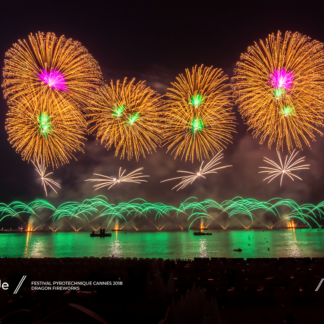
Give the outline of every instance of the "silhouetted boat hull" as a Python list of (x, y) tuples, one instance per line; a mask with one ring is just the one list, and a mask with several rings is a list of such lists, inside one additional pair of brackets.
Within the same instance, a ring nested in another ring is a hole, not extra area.
[(194, 232), (194, 235), (198, 235), (196, 236), (203, 235), (212, 235), (212, 233), (196, 232)]
[(113, 235), (110, 233), (105, 233), (105, 229), (100, 229), (100, 233), (98, 234), (96, 234), (93, 230), (92, 233), (91, 232), (90, 237), (110, 237)]

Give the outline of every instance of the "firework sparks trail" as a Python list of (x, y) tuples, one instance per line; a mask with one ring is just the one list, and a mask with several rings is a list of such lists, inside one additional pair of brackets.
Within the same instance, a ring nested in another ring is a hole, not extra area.
[(290, 156), (291, 157), (286, 156), (284, 164), (282, 161), (279, 151), (277, 151), (278, 156), (280, 164), (280, 165), (269, 159), (265, 157), (263, 162), (265, 162), (273, 166), (274, 167), (258, 167), (260, 168), (267, 169), (258, 173), (268, 173), (269, 176), (264, 179), (264, 181), (270, 179), (268, 183), (269, 183), (278, 176), (282, 175), (281, 176), (280, 185), (281, 187), (284, 175), (287, 175), (290, 179), (294, 181), (294, 177), (300, 180), (302, 180), (301, 178), (291, 172), (300, 170), (309, 169), (310, 164), (301, 165), (297, 165), (305, 161), (305, 157), (300, 158), (297, 160), (293, 162), (293, 160), (298, 153), (298, 150), (295, 154), (295, 149)]
[(94, 185), (95, 190), (108, 186), (108, 190), (118, 183), (125, 182), (140, 184), (142, 182), (146, 182), (148, 181), (140, 178), (149, 177), (149, 175), (142, 175), (142, 172), (138, 172), (144, 169), (143, 168), (139, 168), (135, 170), (128, 174), (124, 175), (126, 171), (126, 169), (122, 171), (122, 169), (120, 166), (119, 170), (119, 174), (117, 178), (113, 177), (106, 176), (99, 174), (94, 173), (94, 174), (103, 178), (99, 179), (88, 179), (84, 181), (99, 182), (98, 184)]
[(57, 186), (60, 190), (61, 188), (60, 184), (59, 184), (52, 179), (49, 178), (49, 174), (50, 175), (54, 173), (52, 172), (46, 174), (46, 169), (45, 165), (42, 160), (41, 158), (39, 163), (38, 159), (35, 163), (33, 160), (32, 162), (35, 167), (36, 172), (39, 174), (42, 185), (47, 197), (47, 187), (45, 186), (49, 186), (55, 193), (57, 193), (53, 186)]
[(231, 165), (224, 166), (213, 168), (217, 165), (221, 163), (222, 162), (218, 162), (225, 156), (221, 152), (223, 151), (219, 151), (203, 168), (204, 161), (203, 160), (201, 164), (198, 172), (192, 172), (180, 170), (176, 172), (187, 173), (191, 174), (187, 176), (178, 177), (161, 181), (162, 182), (170, 181), (172, 180), (181, 179), (181, 182), (172, 188), (172, 190), (178, 187), (177, 191), (184, 188), (185, 187), (190, 184), (191, 185), (197, 178), (201, 177), (205, 179), (206, 179), (205, 175), (213, 173), (218, 173), (215, 171), (225, 168), (233, 166)]

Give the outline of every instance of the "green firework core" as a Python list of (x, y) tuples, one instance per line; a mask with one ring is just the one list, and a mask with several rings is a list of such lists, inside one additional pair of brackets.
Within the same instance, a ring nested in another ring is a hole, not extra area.
[(38, 123), (40, 134), (46, 137), (47, 137), (48, 133), (49, 135), (51, 131), (51, 119), (49, 115), (45, 112), (41, 112), (38, 118)]
[(125, 105), (120, 105), (122, 106), (115, 107), (113, 111), (114, 111), (113, 114), (113, 116), (118, 118), (122, 116), (123, 114), (124, 108), (125, 110)]
[(201, 119), (197, 118), (194, 118), (191, 124), (191, 127), (192, 133), (196, 134), (198, 132), (203, 130), (204, 129), (204, 125)]
[(283, 97), (284, 91), (284, 89), (282, 88), (277, 88), (274, 90), (274, 94), (277, 100), (278, 100)]
[(133, 115), (129, 117), (129, 124), (133, 125), (139, 118), (139, 113), (137, 113), (133, 114)]
[(191, 102), (194, 107), (195, 105), (195, 109), (196, 108), (202, 104), (203, 100), (203, 99), (202, 95), (198, 94), (194, 95), (191, 98)]
[(280, 112), (283, 117), (286, 117), (294, 115), (294, 108), (289, 106), (285, 106), (287, 107), (282, 108), (281, 112)]

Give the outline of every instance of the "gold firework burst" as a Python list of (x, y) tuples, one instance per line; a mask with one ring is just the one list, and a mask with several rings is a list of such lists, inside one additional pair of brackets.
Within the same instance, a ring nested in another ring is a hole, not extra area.
[(260, 40), (260, 46), (256, 43), (248, 48), (247, 52), (241, 55), (241, 60), (237, 63), (237, 67), (234, 71), (233, 84), (234, 93), (241, 115), (246, 121), (254, 137), (260, 137), (260, 145), (267, 141), (270, 148), (274, 142), (278, 151), (286, 145), (289, 152), (295, 147), (302, 149), (302, 142), (310, 146), (309, 140), (315, 140), (315, 133), (322, 134), (317, 128), (323, 126), (324, 108), (324, 53), (323, 44), (297, 32), (286, 32), (283, 38), (279, 30), (276, 37), (273, 33), (264, 41)]
[(128, 161), (134, 157), (138, 160), (140, 155), (151, 154), (161, 144), (162, 132), (162, 121), (161, 112), (162, 106), (161, 97), (156, 94), (150, 87), (145, 86), (143, 81), (135, 83), (135, 79), (128, 83), (126, 77), (122, 83), (118, 80), (115, 85), (111, 80), (111, 85), (106, 85), (98, 90), (98, 94), (87, 109), (90, 126), (90, 133), (95, 132), (97, 137), (103, 143), (108, 150), (114, 145), (116, 149), (115, 156), (119, 154), (122, 159), (127, 155)]
[(53, 33), (46, 33), (38, 32), (36, 35), (30, 34), (28, 40), (19, 40), (6, 53), (5, 64), (3, 70), (3, 75), (4, 79), (2, 85), (4, 89), (4, 97), (9, 99), (9, 101), (18, 99), (24, 97), (30, 99), (35, 96), (39, 97), (45, 95), (52, 100), (53, 98), (62, 97), (70, 99), (75, 106), (81, 107), (88, 102), (90, 95), (96, 92), (96, 87), (102, 83), (102, 77), (100, 68), (96, 60), (89, 54), (87, 50), (80, 42), (67, 39), (63, 36), (59, 38)]
[(77, 151), (82, 151), (84, 137), (86, 130), (86, 124), (82, 114), (77, 111), (65, 99), (50, 100), (43, 98), (39, 99), (35, 98), (23, 98), (11, 102), (7, 116), (6, 125), (6, 129), (8, 133), (10, 142), (17, 152), (21, 153), (23, 160), (32, 160), (37, 161), (41, 159), (46, 167), (49, 164), (56, 168), (60, 164), (68, 163), (70, 158), (74, 157), (73, 153)]
[(231, 97), (228, 85), (224, 83), (228, 78), (220, 69), (214, 69), (211, 67), (199, 67), (195, 66), (190, 74), (189, 69), (186, 69), (186, 75), (180, 74), (177, 78), (177, 82), (172, 83), (173, 88), (168, 89), (165, 115), (166, 123), (166, 129), (164, 133), (165, 144), (168, 144), (167, 151), (171, 150), (171, 154), (175, 153), (175, 158), (179, 155), (186, 160), (189, 159), (193, 162), (195, 157), (199, 160), (203, 158), (208, 158), (224, 148), (227, 144), (231, 142), (232, 137), (231, 133), (235, 131), (235, 117), (231, 110)]

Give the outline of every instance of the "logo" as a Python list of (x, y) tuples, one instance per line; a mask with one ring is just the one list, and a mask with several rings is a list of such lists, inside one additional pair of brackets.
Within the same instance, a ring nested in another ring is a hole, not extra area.
[(10, 285), (6, 282), (4, 282), (2, 283), (0, 279), (0, 288), (4, 290), (8, 290), (9, 286)]
[(324, 279), (323, 277), (315, 290), (317, 292), (321, 286), (323, 281), (324, 281)]
[(19, 290), (21, 287), (21, 286), (26, 278), (28, 276), (24, 275), (21, 279), (14, 292), (13, 293), (13, 294), (17, 294)]

